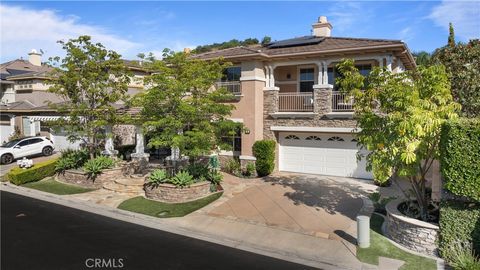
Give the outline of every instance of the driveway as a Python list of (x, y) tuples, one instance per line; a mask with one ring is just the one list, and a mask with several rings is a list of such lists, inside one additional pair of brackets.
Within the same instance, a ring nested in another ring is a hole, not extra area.
[[(59, 157), (60, 155), (60, 153), (59, 152), (55, 152), (53, 155), (49, 156), (39, 156), (31, 157), (28, 159), (32, 159), (34, 164), (45, 161), (50, 159)], [(15, 160), (13, 163), (6, 165), (1, 165), (0, 174), (0, 176), (2, 176), (8, 173), (11, 169), (16, 167), (18, 166)]]
[(230, 197), (207, 210), (208, 215), (259, 224), (334, 240), (345, 240), (353, 244), (356, 237), (356, 217), (363, 205), (363, 196), (377, 188), (369, 181), (338, 177), (287, 173), (278, 173), (267, 178), (251, 180), (247, 179), (236, 179), (230, 176), (226, 176), (225, 183), (228, 187), (239, 183), (245, 186), (242, 191), (233, 192)]

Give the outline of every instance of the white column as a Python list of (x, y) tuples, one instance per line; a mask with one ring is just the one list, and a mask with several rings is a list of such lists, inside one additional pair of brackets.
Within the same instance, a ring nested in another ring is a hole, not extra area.
[(137, 125), (136, 128), (136, 154), (140, 155), (144, 154), (144, 148), (145, 150), (144, 143), (144, 137), (143, 130), (141, 126)]
[(117, 154), (114, 148), (114, 143), (113, 138), (112, 127), (110, 126), (106, 126), (105, 129), (106, 137), (104, 154), (112, 156)]
[(274, 67), (270, 66), (269, 65), (270, 73), (270, 87), (275, 87), (275, 82), (274, 71)]
[(381, 57), (379, 58), (377, 58), (377, 60), (379, 63), (379, 67), (382, 69), (384, 65), (383, 64), (383, 59), (385, 58)]
[(390, 55), (389, 54), (386, 58), (386, 63), (387, 69), (388, 71), (392, 71), (392, 65), (393, 59), (391, 58), (394, 58)]
[(266, 82), (266, 86), (267, 88), (270, 87), (270, 71), (269, 66), (265, 66), (265, 72)]
[(322, 62), (323, 66), (323, 83), (321, 83), (325, 85), (328, 84), (328, 63), (325, 61)]
[(35, 121), (31, 119), (29, 119), (30, 125), (30, 136), (35, 136), (36, 134)]
[(317, 62), (316, 64), (318, 68), (318, 74), (317, 83), (318, 85), (323, 84), (323, 63), (321, 62)]

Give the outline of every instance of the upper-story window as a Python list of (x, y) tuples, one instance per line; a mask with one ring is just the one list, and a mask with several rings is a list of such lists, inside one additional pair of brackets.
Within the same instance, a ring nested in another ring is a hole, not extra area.
[[(328, 68), (328, 84), (330, 84), (334, 86), (334, 90), (338, 90), (336, 86), (336, 78), (340, 77), (340, 73), (338, 72), (337, 68)], [(365, 77), (369, 75), (372, 69), (372, 68), (371, 64), (363, 64), (359, 65), (355, 65), (361, 75)]]
[(223, 75), (221, 81), (239, 81), (241, 76), (241, 67), (228, 67), (230, 68), (226, 68), (223, 72)]
[(299, 88), (300, 92), (311, 92), (313, 91), (314, 79), (314, 68), (301, 68), (300, 70), (299, 83)]

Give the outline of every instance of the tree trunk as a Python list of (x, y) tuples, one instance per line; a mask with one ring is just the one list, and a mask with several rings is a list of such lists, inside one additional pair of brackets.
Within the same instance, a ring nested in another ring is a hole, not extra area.
[(424, 221), (427, 221), (428, 209), (428, 200), (426, 197), (425, 179), (420, 175), (421, 176), (418, 176), (410, 177), (410, 181), (415, 195), (419, 210), (420, 219)]

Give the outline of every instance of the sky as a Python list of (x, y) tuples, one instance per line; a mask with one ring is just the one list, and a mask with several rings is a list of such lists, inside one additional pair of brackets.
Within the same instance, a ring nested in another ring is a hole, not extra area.
[(29, 51), (42, 49), (45, 58), (64, 55), (57, 41), (65, 40), (83, 35), (90, 35), (93, 39), (118, 52), (126, 59), (136, 59), (136, 54), (152, 52), (159, 57), (164, 47), (175, 50), (234, 39), (259, 38), (268, 35), (274, 40), (279, 40), (311, 34), (311, 26), (321, 15), (326, 16), (333, 26), (332, 36), (395, 39), (403, 40), (412, 51), (431, 51), (446, 44), (447, 40), (449, 22), (453, 22), (457, 41), (467, 41), (473, 38), (480, 38), (480, 1), (371, 1), (351, 2), (347, 1), (285, 2), (257, 2), (253, 1), (243, 2), (174, 2), (152, 1), (145, 2), (113, 1), (86, 1), (82, 2), (68, 1), (36, 1), (32, 2), (14, 1), (4, 1), (0, 3), (1, 48), (0, 63), (22, 57), (26, 59)]

